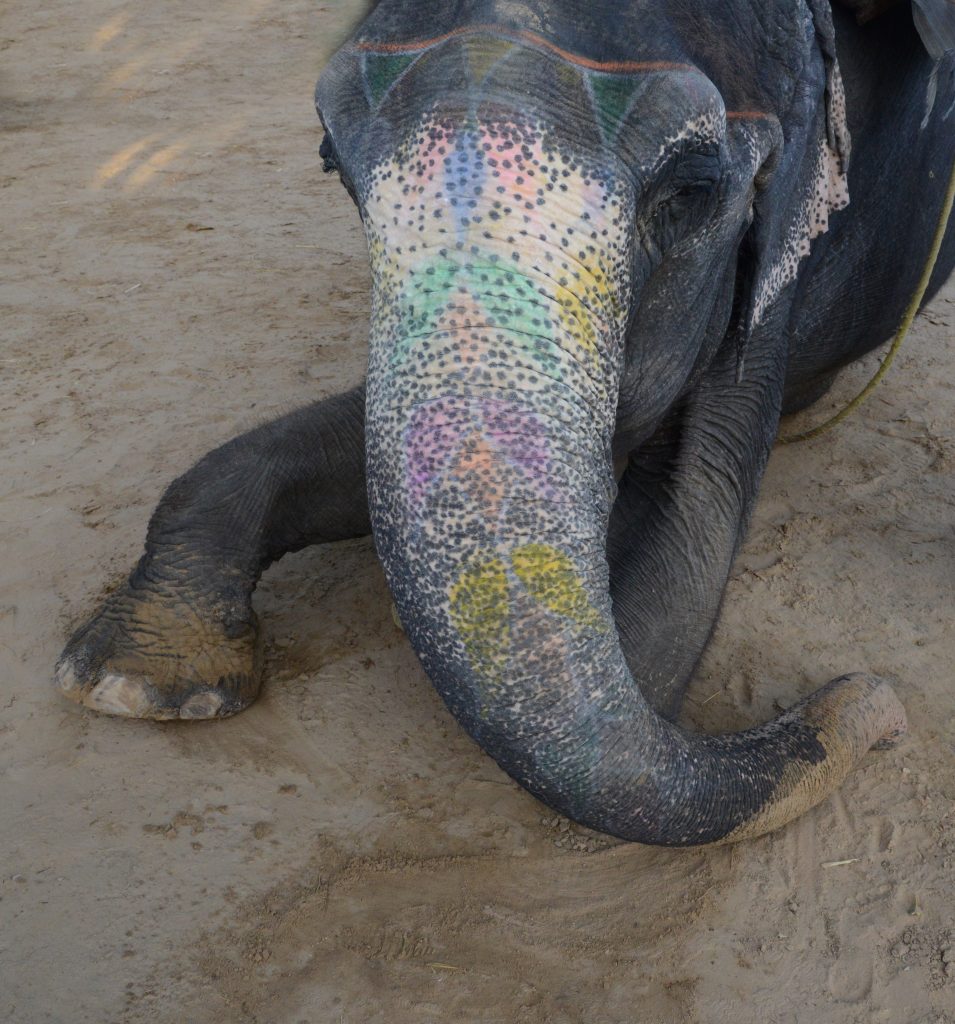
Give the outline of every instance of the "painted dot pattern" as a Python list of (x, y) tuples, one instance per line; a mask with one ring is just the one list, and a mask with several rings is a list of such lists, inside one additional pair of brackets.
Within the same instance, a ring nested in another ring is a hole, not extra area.
[[(370, 174), (364, 216), (375, 283), (368, 391), (369, 474), (379, 550), (404, 619), (422, 634), (433, 658), (463, 667), (456, 696), (481, 716), (506, 704), (510, 685), (517, 694), (529, 675), (523, 651), (515, 651), (513, 622), (520, 616), (523, 635), (528, 612), (560, 664), (554, 684), (576, 689), (600, 662), (593, 649), (614, 637), (602, 560), (591, 538), (603, 536), (614, 490), (609, 456), (623, 343), (631, 261), (633, 200), (626, 186), (585, 166), (531, 122), (485, 116), (464, 125), (430, 118)], [(542, 732), (560, 722), (538, 722)]]

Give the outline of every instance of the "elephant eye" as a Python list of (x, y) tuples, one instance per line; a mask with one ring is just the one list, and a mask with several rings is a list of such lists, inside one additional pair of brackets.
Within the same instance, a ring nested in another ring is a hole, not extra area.
[(339, 161), (335, 149), (328, 132), (326, 129), (319, 150), (319, 155), (322, 159), (323, 163), (322, 168), (323, 172), (328, 173), (340, 170)]
[(666, 195), (659, 204), (654, 221), (654, 225), (660, 246), (665, 249), (698, 230), (705, 224), (714, 211), (718, 194), (717, 182), (713, 179), (681, 184)]
[(355, 186), (343, 164), (330, 133), (326, 128), (319, 150), (319, 155), (322, 160), (322, 168), (325, 173), (337, 172), (344, 187), (361, 212), (361, 207), (359, 203)]
[(719, 161), (713, 153), (689, 154), (674, 167), (659, 196), (656, 206), (654, 220), (660, 244), (669, 246), (688, 233), (695, 231), (704, 224), (715, 208), (719, 193), (721, 170)]
[(684, 184), (673, 191), (664, 199), (661, 205), (666, 208), (671, 216), (684, 216), (692, 212), (698, 205), (707, 201), (715, 194), (715, 182), (709, 181)]

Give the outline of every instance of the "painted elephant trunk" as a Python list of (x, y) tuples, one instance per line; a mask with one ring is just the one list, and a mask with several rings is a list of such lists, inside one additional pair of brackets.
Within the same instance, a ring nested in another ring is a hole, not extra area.
[(789, 821), (833, 791), (871, 745), (901, 732), (905, 715), (888, 686), (864, 676), (843, 677), (764, 727), (726, 736), (692, 736), (653, 712), (627, 666), (613, 619), (605, 542), (615, 493), (610, 453), (628, 314), (636, 304), (631, 183), (562, 159), (521, 129), (488, 121), (466, 131), (427, 124), (392, 161), (377, 168), (364, 213), (375, 283), (366, 415), (369, 497), (375, 540), (404, 627), (442, 697), (465, 728), (506, 771), (547, 804), (591, 827), (634, 841), (668, 845), (692, 845), (757, 836)]

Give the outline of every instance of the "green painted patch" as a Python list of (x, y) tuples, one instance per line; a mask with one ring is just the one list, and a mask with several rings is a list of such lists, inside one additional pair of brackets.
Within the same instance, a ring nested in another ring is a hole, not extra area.
[(413, 54), (394, 54), (396, 55), (368, 53), (364, 59), (364, 72), (372, 105), (377, 106), (398, 78), (419, 55)]
[(638, 85), (638, 80), (632, 76), (597, 73), (590, 73), (589, 78), (598, 124), (605, 142), (610, 143), (617, 135)]
[[(393, 364), (404, 364), (423, 337), (442, 330), (451, 330), (450, 321), (455, 320), (459, 328), (464, 319), (477, 320), (481, 334), (492, 338), (496, 330), (504, 334), (509, 351), (551, 376), (558, 377), (561, 373), (560, 349), (554, 344), (554, 315), (561, 315), (561, 308), (540, 295), (538, 281), (505, 264), (478, 257), (462, 264), (447, 258), (431, 260), (403, 281), (398, 314), (401, 326), (391, 358)], [(468, 311), (462, 315), (457, 308)]]

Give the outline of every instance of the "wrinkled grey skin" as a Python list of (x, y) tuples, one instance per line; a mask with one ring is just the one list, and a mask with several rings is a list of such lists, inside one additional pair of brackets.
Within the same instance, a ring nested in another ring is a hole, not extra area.
[[(403, 625), (432, 680), (458, 720), (505, 770), (549, 805), (594, 828), (641, 842), (686, 845), (741, 839), (780, 826), (829, 794), (871, 746), (892, 743), (904, 730), (904, 712), (887, 684), (865, 675), (842, 676), (764, 727), (728, 736), (692, 736), (671, 721), (714, 623), (730, 566), (747, 524), (780, 416), (816, 400), (843, 365), (890, 337), (921, 273), (954, 153), (952, 55), (921, 41), (905, 5), (863, 27), (825, 2), (654, 2), (400, 3), (383, 0), (326, 69), (317, 90), (327, 168), (338, 170), (363, 215), (375, 282), (367, 386), (270, 423), (211, 453), (170, 487), (150, 522), (145, 554), (126, 585), (70, 640), (57, 670), (65, 694), (106, 713), (163, 718), (233, 714), (255, 699), (261, 674), (251, 595), (261, 570), (289, 550), (372, 531)], [(955, 265), (955, 230), (950, 229), (929, 290), (934, 293)], [(617, 481), (613, 458), (627, 460)]]

